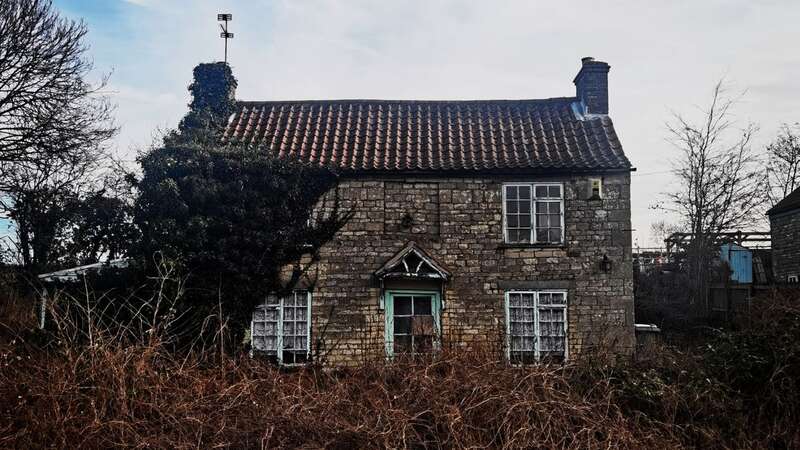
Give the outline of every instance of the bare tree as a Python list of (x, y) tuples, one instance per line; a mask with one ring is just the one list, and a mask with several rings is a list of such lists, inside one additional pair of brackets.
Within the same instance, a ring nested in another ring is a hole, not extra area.
[(60, 17), (49, 0), (4, 0), (0, 9), (0, 216), (12, 220), (15, 238), (11, 243), (19, 263), (33, 271), (50, 267), (76, 249), (69, 239), (79, 226), (75, 215), (86, 210), (87, 202), (103, 195), (110, 159), (105, 146), (117, 131), (112, 118), (113, 107), (102, 91), (106, 84), (107, 76), (94, 85), (87, 81), (93, 65), (86, 55), (88, 49), (84, 43), (87, 29), (84, 23)]
[(16, 169), (16, 163), (35, 163), (47, 158), (58, 158), (97, 142), (102, 142), (112, 137), (116, 130), (111, 123), (111, 105), (105, 97), (98, 95), (105, 86), (106, 77), (94, 86), (86, 80), (92, 69), (92, 63), (86, 56), (87, 48), (83, 41), (88, 30), (84, 23), (60, 17), (49, 0), (4, 0), (0, 9), (0, 182), (5, 181), (7, 173)]
[(796, 123), (792, 126), (783, 124), (776, 138), (766, 147), (767, 157), (767, 172), (766, 181), (767, 195), (772, 206), (778, 202), (796, 189), (800, 188), (800, 124)]
[(675, 113), (673, 122), (668, 127), (671, 141), (680, 152), (673, 169), (677, 182), (677, 189), (666, 194), (668, 202), (664, 207), (679, 215), (682, 228), (691, 234), (691, 241), (687, 250), (687, 271), (692, 284), (692, 299), (697, 306), (705, 306), (712, 258), (721, 233), (755, 225), (761, 218), (760, 209), (763, 203), (763, 191), (764, 173), (751, 149), (751, 139), (757, 128), (752, 122), (738, 128), (733, 119), (733, 108), (736, 100), (727, 96), (721, 80), (714, 87), (710, 105), (704, 109), (700, 120), (694, 121)]
[(65, 265), (86, 264), (99, 261), (102, 257), (115, 258), (125, 255), (136, 234), (132, 218), (134, 180), (124, 167), (99, 146), (85, 148), (80, 152), (70, 152), (58, 158), (45, 159), (35, 162), (17, 162), (14, 170), (6, 175), (4, 192), (0, 197), (0, 216), (13, 222), (13, 239), (7, 239), (3, 242), (8, 258), (32, 272)]
[(95, 182), (94, 173), (98, 168), (98, 162), (95, 157), (71, 160), (56, 158), (35, 162), (16, 162), (13, 170), (5, 174), (3, 195), (0, 199), (0, 214), (14, 222), (14, 231), (15, 239), (12, 244), (20, 264), (27, 268), (38, 270), (46, 268), (54, 253), (58, 253), (55, 247), (64, 239), (63, 232), (69, 219), (68, 211), (74, 209), (82, 192), (86, 191)]
[(659, 246), (663, 246), (667, 238), (673, 233), (680, 231), (680, 228), (674, 224), (668, 222), (664, 220), (659, 220), (651, 224), (650, 230), (650, 234), (653, 240), (658, 243)]

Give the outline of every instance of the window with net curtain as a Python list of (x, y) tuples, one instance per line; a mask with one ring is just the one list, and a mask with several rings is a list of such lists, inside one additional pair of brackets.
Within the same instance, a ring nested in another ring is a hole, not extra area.
[(508, 346), (508, 356), (511, 362), (524, 364), (544, 359), (564, 360), (567, 356), (567, 314), (566, 291), (520, 291), (518, 292), (508, 292), (506, 297)]
[(251, 326), (251, 340), (253, 353), (266, 356), (281, 364), (299, 364), (307, 362), (310, 350), (309, 333), (311, 294), (306, 291), (295, 291), (281, 295), (268, 295), (263, 303), (259, 304), (254, 311)]

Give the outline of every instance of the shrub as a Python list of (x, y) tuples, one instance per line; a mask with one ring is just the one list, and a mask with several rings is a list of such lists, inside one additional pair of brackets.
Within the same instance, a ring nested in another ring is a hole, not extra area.
[[(327, 447), (332, 448), (438, 447), (559, 448), (668, 448), (691, 447), (726, 448), (791, 448), (800, 445), (798, 428), (798, 336), (800, 315), (793, 296), (776, 296), (764, 304), (747, 328), (719, 333), (706, 344), (683, 351), (666, 346), (636, 360), (611, 363), (588, 357), (565, 365), (510, 367), (492, 351), (446, 350), (434, 357), (368, 362), (354, 368), (281, 370), (261, 360), (242, 355), (209, 357), (211, 350), (179, 353), (165, 349), (163, 331), (122, 336), (119, 325), (91, 319), (73, 321), (67, 316), (55, 316), (60, 326), (39, 344), (20, 334), (0, 346), (0, 447), (35, 447), (43, 445), (98, 448), (116, 446), (174, 448), (200, 447), (261, 448)], [(75, 326), (91, 322), (92, 330)], [(73, 309), (73, 315), (89, 312)]]

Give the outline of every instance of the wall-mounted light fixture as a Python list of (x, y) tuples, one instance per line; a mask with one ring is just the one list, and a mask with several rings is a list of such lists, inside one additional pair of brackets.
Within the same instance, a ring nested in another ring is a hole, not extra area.
[(603, 272), (608, 272), (612, 269), (612, 264), (611, 260), (609, 260), (608, 256), (604, 254), (603, 258), (600, 263), (600, 267)]

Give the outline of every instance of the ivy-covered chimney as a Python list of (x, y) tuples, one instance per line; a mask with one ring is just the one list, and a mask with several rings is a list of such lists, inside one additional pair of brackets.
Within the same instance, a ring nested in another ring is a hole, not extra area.
[(193, 81), (188, 88), (193, 98), (189, 104), (189, 111), (180, 123), (179, 128), (182, 133), (190, 131), (200, 131), (221, 132), (227, 124), (229, 117), (234, 112), (235, 104), (235, 91), (237, 83), (228, 64), (223, 62), (203, 63), (196, 66), (193, 71)]
[(573, 81), (576, 86), (576, 96), (584, 105), (588, 114), (608, 114), (608, 74), (610, 67), (606, 62), (596, 61), (591, 57), (585, 57), (581, 59), (582, 65), (580, 70)]

